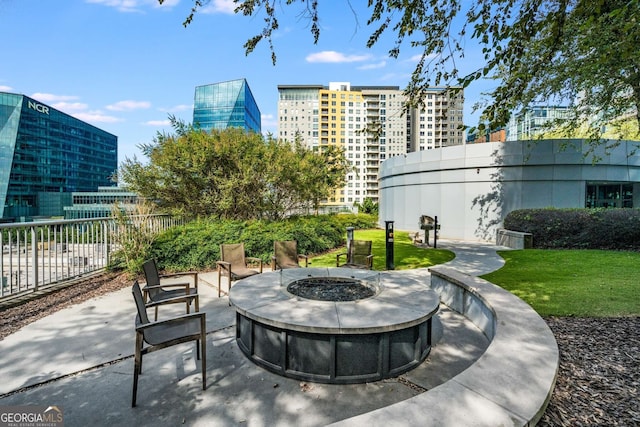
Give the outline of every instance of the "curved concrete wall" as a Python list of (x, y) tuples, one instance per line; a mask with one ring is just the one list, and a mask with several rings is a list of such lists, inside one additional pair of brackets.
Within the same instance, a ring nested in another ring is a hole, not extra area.
[(559, 351), (555, 337), (544, 320), (526, 303), (511, 293), (482, 279), (465, 274), (445, 266), (429, 268), (432, 289), (440, 295), (441, 302), (453, 310), (465, 316), (483, 331), (491, 342), (483, 355), (467, 369), (440, 385), (406, 400), (332, 424), (331, 427), (424, 426), (452, 427), (463, 426), (535, 426), (544, 414), (556, 382), (559, 363)]
[(519, 141), (499, 143), (483, 143), (441, 148), (394, 157), (383, 162), (380, 171), (380, 226), (384, 226), (385, 221), (393, 221), (396, 230), (418, 231), (420, 215), (437, 216), (441, 225), (440, 238), (493, 241), (505, 215), (514, 209), (553, 207), (561, 208), (585, 207), (586, 182), (599, 182), (634, 183), (634, 207), (640, 207), (640, 155), (634, 153), (640, 142), (624, 141), (607, 155), (601, 147), (595, 151), (598, 161), (594, 163), (594, 157), (585, 155), (589, 150), (588, 140), (546, 140), (538, 142)]

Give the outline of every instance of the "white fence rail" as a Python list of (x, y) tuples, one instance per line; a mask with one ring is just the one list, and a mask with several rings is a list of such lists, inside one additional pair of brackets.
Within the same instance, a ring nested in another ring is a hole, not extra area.
[(0, 224), (0, 299), (28, 292), (36, 291), (42, 287), (80, 277), (105, 268), (109, 263), (110, 253), (117, 248), (117, 233), (127, 232), (128, 228), (144, 226), (151, 232), (157, 233), (182, 222), (181, 220), (167, 215), (155, 215), (142, 217), (130, 216), (128, 226), (117, 225), (113, 218), (95, 218), (83, 220), (65, 220), (22, 223)]

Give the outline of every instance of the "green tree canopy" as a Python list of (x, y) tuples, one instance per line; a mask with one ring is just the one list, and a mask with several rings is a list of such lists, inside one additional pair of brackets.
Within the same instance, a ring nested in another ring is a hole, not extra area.
[[(422, 53), (406, 89), (411, 105), (419, 104), (427, 88), (434, 86), (465, 87), (475, 81), (485, 78), (496, 78), (496, 86), (477, 107), (482, 111), (479, 131), (484, 131), (485, 123), (492, 128), (505, 125), (512, 112), (543, 104), (562, 104), (572, 107), (571, 119), (565, 122), (568, 132), (587, 126), (593, 139), (600, 138), (603, 127), (624, 118), (640, 123), (640, 2), (625, 0), (423, 0), (416, 1), (368, 0), (370, 14), (366, 22), (371, 31), (366, 47), (375, 46), (385, 33), (392, 33), (395, 41), (388, 49), (389, 56), (395, 59), (406, 46), (421, 49)], [(307, 18), (314, 43), (318, 41), (321, 31), (320, 1), (316, 0), (235, 0), (235, 13), (247, 16), (264, 16), (264, 25), (244, 46), (247, 55), (262, 41), (268, 42), (274, 64), (276, 57), (272, 36), (279, 26), (278, 17), (283, 8), (300, 7), (300, 15)], [(484, 61), (470, 71), (461, 72), (458, 66), (469, 47), (482, 50)], [(188, 25), (205, 0), (193, 0), (193, 7), (183, 24)], [(344, 0), (345, 10), (355, 13), (350, 0)]]
[(255, 219), (260, 218), (277, 219), (302, 209), (314, 208), (336, 188), (343, 185), (348, 168), (348, 164), (341, 150), (334, 147), (316, 154), (296, 143), (291, 144), (258, 134), (234, 128), (213, 131), (209, 133), (185, 124), (171, 117), (175, 134), (158, 134), (152, 143), (140, 145), (140, 149), (149, 162), (144, 163), (136, 158), (126, 159), (121, 167), (120, 177), (129, 188), (162, 208), (194, 216), (212, 216), (228, 219)]

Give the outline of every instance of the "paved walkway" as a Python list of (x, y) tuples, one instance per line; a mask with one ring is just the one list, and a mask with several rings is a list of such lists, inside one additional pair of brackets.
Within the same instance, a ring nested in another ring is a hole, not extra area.
[[(434, 346), (428, 359), (417, 368), (396, 379), (356, 385), (334, 385), (307, 383), (281, 377), (256, 366), (242, 354), (235, 343), (235, 314), (226, 297), (217, 298), (217, 279), (215, 273), (203, 273), (200, 281), (201, 307), (207, 314), (208, 347), (207, 352), (207, 390), (201, 390), (199, 370), (194, 360), (192, 345), (178, 346), (144, 356), (144, 372), (139, 382), (138, 407), (130, 408), (134, 344), (133, 315), (135, 311), (130, 289), (124, 289), (57, 312), (28, 326), (0, 341), (0, 406), (17, 405), (57, 405), (63, 409), (66, 426), (108, 425), (113, 426), (149, 425), (241, 426), (321, 426), (398, 402), (441, 384), (465, 369), (485, 351), (488, 342), (482, 333), (463, 317), (443, 307), (434, 322)], [(485, 244), (442, 240), (438, 246), (455, 251), (456, 258), (447, 264), (473, 276), (499, 269), (503, 260), (495, 253), (497, 247)], [(178, 313), (182, 306), (161, 307), (161, 314)], [(410, 273), (429, 275), (425, 268)]]

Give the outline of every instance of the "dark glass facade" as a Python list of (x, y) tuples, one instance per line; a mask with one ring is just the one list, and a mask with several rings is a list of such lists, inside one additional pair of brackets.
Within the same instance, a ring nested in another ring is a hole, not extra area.
[(71, 204), (71, 193), (81, 191), (96, 191), (98, 187), (114, 185), (109, 178), (117, 171), (117, 137), (96, 127), (23, 95), (0, 92), (0, 219), (4, 221), (20, 220), (40, 216), (60, 216), (64, 214), (63, 206)]
[(194, 127), (209, 131), (213, 129), (221, 130), (230, 127), (243, 128), (257, 133), (261, 133), (261, 114), (247, 82), (244, 78), (230, 81), (200, 86), (195, 88), (193, 123)]
[(621, 208), (633, 208), (633, 195), (634, 183), (599, 182), (587, 182), (586, 188), (585, 207), (590, 208), (606, 207)]

